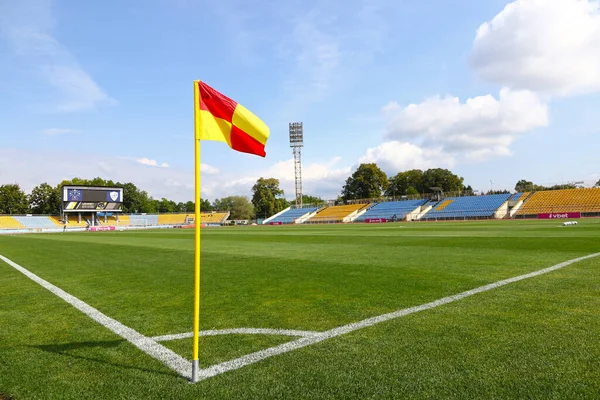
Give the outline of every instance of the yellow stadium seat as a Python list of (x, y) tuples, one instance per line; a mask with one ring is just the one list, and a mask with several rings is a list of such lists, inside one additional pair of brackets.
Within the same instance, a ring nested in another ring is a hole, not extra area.
[(354, 204), (352, 205), (347, 205), (331, 206), (327, 207), (319, 212), (308, 220), (305, 222), (342, 222), (344, 218), (348, 216), (354, 212), (370, 206), (370, 204)]
[(227, 212), (209, 212), (207, 213), (201, 213), (200, 220), (201, 224), (210, 223), (224, 223), (227, 218), (230, 214)]
[(25, 228), (25, 226), (10, 216), (0, 216), (0, 229), (20, 229)]
[(181, 225), (185, 223), (186, 222), (186, 218), (189, 214), (159, 214), (158, 217), (158, 224), (161, 225)]
[(600, 188), (580, 188), (576, 189), (571, 189), (547, 191), (538, 191), (529, 196), (517, 213), (517, 215), (529, 215), (545, 213), (555, 213), (576, 212), (587, 213), (600, 212)]

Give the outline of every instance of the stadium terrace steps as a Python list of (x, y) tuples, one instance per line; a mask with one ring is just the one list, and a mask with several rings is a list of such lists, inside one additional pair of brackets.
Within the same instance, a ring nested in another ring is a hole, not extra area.
[(443, 210), (455, 200), (452, 199), (445, 199), (433, 210), (436, 211), (441, 211)]
[[(86, 216), (82, 216), (81, 221), (82, 222), (79, 222), (77, 214), (69, 214), (71, 215), (67, 215), (67, 227), (71, 228), (72, 227), (79, 227), (84, 228), (89, 225), (88, 224), (87, 220), (92, 218), (88, 215)], [(64, 225), (62, 221), (61, 223), (60, 217), (50, 217), (57, 226), (63, 227)]]
[(351, 204), (353, 205), (348, 205), (330, 206), (323, 209), (315, 215), (306, 221), (310, 223), (327, 222), (341, 222), (347, 217), (363, 208), (367, 207), (371, 204)]
[[(509, 194), (497, 194), (495, 195), (474, 196), (460, 197), (455, 197), (446, 199), (437, 207), (430, 211), (421, 218), (425, 220), (438, 219), (473, 218), (489, 218), (494, 217), (501, 207), (507, 202), (511, 195)], [(503, 215), (498, 218), (504, 217), (504, 213)]]
[(362, 214), (353, 221), (358, 222), (363, 222), (368, 219), (379, 219), (394, 220), (392, 219), (403, 220), (410, 214), (419, 212), (421, 207), (426, 203), (426, 200), (405, 200), (403, 201), (396, 201), (377, 203), (370, 207)]
[(14, 217), (10, 216), (0, 216), (0, 229), (22, 229), (26, 227), (21, 223), (22, 222), (17, 221)]
[(181, 213), (179, 214), (159, 214), (158, 217), (158, 224), (161, 225), (184, 225), (189, 214)]
[[(17, 221), (22, 224), (24, 228), (29, 229), (35, 229), (50, 228), (54, 229), (57, 228), (57, 224), (54, 223), (50, 217), (46, 216), (14, 216), (13, 218)], [(62, 227), (62, 224), (58, 225)]]
[(231, 214), (228, 212), (209, 212), (205, 213), (201, 213), (200, 220), (201, 223), (206, 223), (221, 224), (225, 222), (229, 216)]
[(270, 219), (265, 223), (270, 224), (291, 224), (304, 217), (308, 214), (313, 213), (319, 209), (316, 207), (311, 207), (307, 208), (297, 208), (293, 209), (291, 208), (272, 219)]
[(291, 209), (291, 207), (288, 207), (283, 210), (282, 210), (275, 214), (267, 218), (262, 221), (262, 224), (267, 224), (284, 213), (285, 213)]
[(520, 216), (527, 215), (534, 215), (542, 213), (562, 213), (569, 212), (596, 213), (600, 212), (600, 188), (579, 188), (575, 189), (568, 189), (549, 191), (538, 191), (533, 193), (530, 197), (526, 199), (523, 205), (516, 214)]
[(158, 224), (158, 215), (152, 214), (140, 215), (136, 214), (132, 214), (131, 216), (130, 214), (130, 225), (133, 226), (157, 226)]

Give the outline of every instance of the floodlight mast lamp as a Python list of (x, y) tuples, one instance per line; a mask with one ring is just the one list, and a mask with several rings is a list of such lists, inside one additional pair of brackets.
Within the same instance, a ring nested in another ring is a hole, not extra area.
[(302, 181), (301, 158), (301, 150), (303, 146), (303, 122), (296, 122), (294, 123), (289, 123), (289, 128), (290, 146), (293, 150), (294, 159), (295, 179), (296, 206), (301, 208), (303, 206), (302, 201)]

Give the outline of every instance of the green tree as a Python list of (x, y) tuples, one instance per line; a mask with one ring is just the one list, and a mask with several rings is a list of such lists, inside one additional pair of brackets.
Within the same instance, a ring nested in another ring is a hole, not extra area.
[(521, 179), (516, 183), (515, 187), (515, 191), (518, 192), (534, 191), (534, 186), (533, 182), (525, 180), (526, 179)]
[(195, 212), (195, 204), (193, 201), (189, 201), (185, 203), (185, 212), (186, 212), (190, 213)]
[(231, 196), (220, 199), (216, 199), (214, 202), (215, 209), (219, 211), (229, 211), (230, 215), (229, 219), (234, 220), (245, 220), (252, 219), (254, 215), (254, 208), (246, 196)]
[(423, 175), (423, 188), (425, 192), (430, 192), (432, 187), (441, 187), (444, 192), (456, 192), (463, 191), (465, 187), (464, 184), (464, 178), (456, 175), (446, 169), (436, 168), (426, 170)]
[[(385, 193), (386, 196), (391, 196), (393, 197), (401, 195), (417, 194), (420, 193), (428, 192), (424, 187), (424, 183), (423, 178), (424, 174), (422, 170), (414, 169), (403, 172), (399, 172), (394, 178), (390, 178), (389, 185)], [(408, 193), (408, 189), (412, 187), (416, 193)]]
[(598, 180), (595, 184), (594, 186), (599, 187), (600, 187), (600, 180)]
[(200, 206), (201, 211), (211, 211), (213, 210), (213, 206), (211, 204), (209, 200), (205, 199), (201, 199)]
[(109, 186), (118, 186), (123, 187), (123, 211), (129, 213), (147, 213), (152, 212), (151, 202), (151, 198), (146, 191), (141, 190), (134, 184), (130, 182), (123, 184), (119, 183)]
[[(302, 195), (302, 200), (304, 205), (309, 205), (320, 206), (326, 204), (326, 201), (321, 198), (313, 196), (307, 195)], [(295, 204), (295, 200), (291, 202)]]
[(409, 186), (406, 192), (406, 195), (418, 195), (419, 193), (416, 188), (412, 187), (414, 186)]
[(143, 210), (139, 210), (138, 212), (142, 213), (154, 214), (159, 212), (161, 204), (161, 201), (150, 197), (147, 204)]
[(388, 176), (374, 163), (362, 163), (357, 169), (346, 181), (341, 193), (344, 201), (357, 199), (379, 198), (389, 185)]
[(174, 201), (166, 199), (167, 198), (162, 198), (159, 203), (158, 210), (158, 212), (163, 213), (171, 213), (176, 212), (177, 205)]
[(290, 207), (290, 202), (289, 202), (284, 198), (276, 198), (275, 201), (275, 208), (274, 212), (277, 213), (284, 210), (289, 207)]
[(60, 213), (61, 207), (61, 193), (59, 188), (55, 188), (44, 182), (33, 189), (29, 197), (29, 204), (31, 212), (35, 214), (43, 214), (56, 215)]
[(29, 206), (28, 198), (18, 184), (7, 184), (0, 186), (0, 214), (22, 214), (27, 213)]
[(279, 188), (279, 180), (274, 178), (264, 178), (260, 177), (252, 188), (252, 204), (257, 217), (260, 218), (266, 218), (288, 207), (288, 205), (282, 208), (281, 207), (285, 204), (280, 201), (276, 201), (277, 196), (283, 196), (284, 192), (283, 190)]

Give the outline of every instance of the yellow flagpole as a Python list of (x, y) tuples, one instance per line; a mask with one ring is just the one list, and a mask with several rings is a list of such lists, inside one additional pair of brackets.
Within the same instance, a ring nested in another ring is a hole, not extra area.
[(193, 350), (192, 373), (192, 382), (198, 382), (198, 373), (199, 367), (198, 363), (199, 337), (200, 298), (200, 205), (200, 186), (201, 182), (200, 159), (200, 139), (196, 134), (198, 127), (196, 126), (198, 113), (199, 101), (199, 91), (197, 87), (197, 82), (194, 82), (194, 128), (195, 168), (195, 245), (194, 272), (194, 310), (193, 333)]

